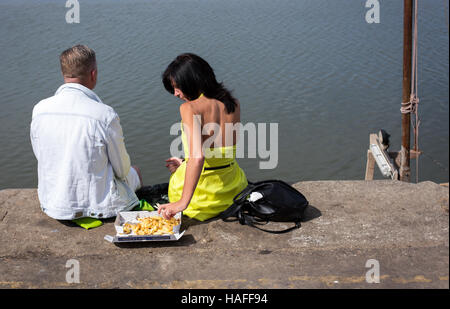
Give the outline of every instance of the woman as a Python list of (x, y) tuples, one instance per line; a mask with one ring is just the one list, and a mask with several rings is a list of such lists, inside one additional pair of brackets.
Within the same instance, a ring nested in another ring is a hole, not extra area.
[(236, 148), (236, 134), (232, 126), (240, 123), (240, 104), (222, 84), (217, 82), (213, 70), (206, 61), (194, 54), (187, 53), (178, 56), (166, 69), (162, 77), (164, 85), (167, 91), (184, 101), (180, 106), (182, 137), (183, 146), (186, 160), (174, 157), (166, 160), (166, 165), (172, 174), (170, 178), (168, 193), (170, 203), (162, 205), (157, 210), (164, 218), (168, 219), (182, 210), (184, 215), (202, 221), (216, 216), (233, 204), (233, 197), (245, 188), (248, 184), (244, 173), (235, 160)]

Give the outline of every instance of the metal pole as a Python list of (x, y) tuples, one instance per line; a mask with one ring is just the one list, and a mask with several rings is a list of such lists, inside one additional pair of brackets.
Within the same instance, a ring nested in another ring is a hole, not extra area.
[[(409, 102), (411, 91), (411, 69), (412, 47), (412, 22), (413, 0), (404, 0), (404, 22), (403, 45), (403, 71), (402, 94), (402, 102)], [(400, 179), (402, 181), (409, 182), (410, 180), (410, 113), (402, 113), (402, 144), (400, 153), (401, 155), (401, 161), (399, 173)]]

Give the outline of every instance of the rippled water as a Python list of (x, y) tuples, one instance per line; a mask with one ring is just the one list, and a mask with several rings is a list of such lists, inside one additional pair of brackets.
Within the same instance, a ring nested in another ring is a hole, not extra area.
[[(99, 77), (96, 93), (120, 115), (127, 147), (133, 163), (141, 167), (146, 184), (166, 182), (169, 176), (163, 161), (170, 156), (169, 147), (175, 137), (169, 134), (170, 125), (180, 120), (178, 112), (179, 101), (164, 90), (160, 77), (166, 66), (177, 55), (183, 52), (194, 52), (206, 59), (215, 70), (218, 78), (234, 91), (242, 106), (242, 123), (279, 123), (278, 165), (275, 169), (265, 170), (259, 169), (260, 158), (238, 160), (251, 181), (276, 178), (288, 181), (364, 179), (369, 133), (376, 133), (381, 127), (391, 134), (391, 151), (399, 150), (401, 138), (402, 48), (403, 15), (402, 1), (380, 1), (380, 24), (368, 24), (365, 20), (365, 1), (303, 0), (228, 0), (80, 1), (80, 24), (66, 24), (64, 1), (48, 0), (35, 1), (3, 0), (0, 4), (0, 165), (1, 169), (0, 188), (37, 187), (36, 161), (30, 145), (29, 132), (32, 108), (40, 100), (52, 95), (62, 82), (58, 59), (61, 51), (75, 44), (82, 43), (91, 46), (97, 53)], [(419, 181), (448, 182), (449, 134), (449, 95), (448, 2), (444, 0), (419, 1), (419, 44), (420, 148), (426, 153), (419, 161)], [(415, 161), (411, 160), (412, 179), (415, 180)], [(376, 171), (376, 179), (382, 179), (381, 174)]]

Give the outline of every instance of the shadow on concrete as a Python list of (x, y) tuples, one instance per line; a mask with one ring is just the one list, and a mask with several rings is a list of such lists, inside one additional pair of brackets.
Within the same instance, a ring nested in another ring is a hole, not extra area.
[[(207, 224), (214, 221), (221, 220), (219, 217), (215, 217), (207, 220), (205, 221), (200, 221), (190, 218), (186, 216), (183, 216), (181, 229), (187, 229), (191, 226), (206, 224)], [(322, 214), (320, 210), (319, 209), (312, 205), (308, 205), (304, 211), (304, 215), (301, 221), (302, 222), (307, 222), (322, 216)], [(227, 218), (227, 219), (223, 221), (230, 222), (238, 221), (238, 219), (236, 218)]]
[(58, 222), (68, 227), (77, 227), (81, 228), (82, 227), (73, 222), (69, 220), (55, 220)]
[[(304, 215), (301, 220), (301, 222), (307, 222), (313, 220), (322, 216), (321, 210), (312, 205), (308, 205), (304, 211)], [(187, 229), (191, 226), (201, 225), (210, 223), (217, 220), (223, 221), (220, 218), (216, 217), (210, 219), (202, 222), (185, 216), (183, 216), (182, 230)], [(254, 223), (256, 228), (262, 227), (264, 226), (269, 227), (270, 231), (272, 226), (277, 226), (277, 222), (267, 221), (262, 222), (255, 221)], [(238, 221), (238, 218), (234, 217), (231, 217), (223, 220), (225, 222), (234, 222)], [(273, 228), (273, 231), (276, 231), (276, 228)]]
[[(208, 224), (217, 220), (221, 220), (218, 216), (204, 221), (200, 221), (183, 215), (182, 220), (181, 230), (188, 230), (192, 226)], [(312, 205), (308, 205), (304, 212), (304, 216), (300, 222), (307, 222), (314, 219), (319, 217), (322, 215), (321, 211)], [(55, 220), (68, 227), (83, 228), (70, 220)], [(115, 221), (115, 217), (111, 218), (103, 219), (100, 220), (104, 223), (112, 223)], [(225, 221), (229, 222), (233, 222), (238, 220), (237, 218), (231, 219), (230, 218)], [(186, 238), (186, 236), (191, 236), (192, 235), (187, 235), (180, 239), (181, 240)], [(180, 243), (180, 241), (177, 242)]]
[(187, 247), (192, 245), (196, 243), (197, 242), (193, 236), (193, 235), (189, 234), (188, 235), (184, 235), (177, 241), (158, 241), (140, 242), (118, 243), (114, 243), (115, 246), (121, 248), (126, 248), (130, 249), (137, 248), (135, 249), (144, 248), (159, 248), (182, 247)]
[(308, 205), (304, 212), (304, 216), (301, 221), (302, 222), (307, 222), (317, 218), (321, 216), (322, 215), (321, 211), (317, 208), (311, 205)]
[(182, 220), (181, 228), (182, 230), (186, 229), (186, 231), (189, 227), (194, 226), (208, 224), (215, 221), (220, 220), (220, 218), (218, 217), (214, 217), (204, 221), (200, 221), (183, 215)]
[[(55, 220), (58, 222), (68, 227), (71, 227), (84, 228), (70, 220)], [(113, 223), (115, 221), (116, 217), (111, 217), (113, 218), (100, 219), (103, 223), (104, 224), (109, 223)]]

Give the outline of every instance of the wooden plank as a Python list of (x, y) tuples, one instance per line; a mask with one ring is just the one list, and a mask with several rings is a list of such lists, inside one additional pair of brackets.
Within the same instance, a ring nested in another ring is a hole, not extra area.
[(365, 180), (373, 180), (375, 164), (375, 160), (370, 149), (367, 152), (367, 160), (366, 167)]

